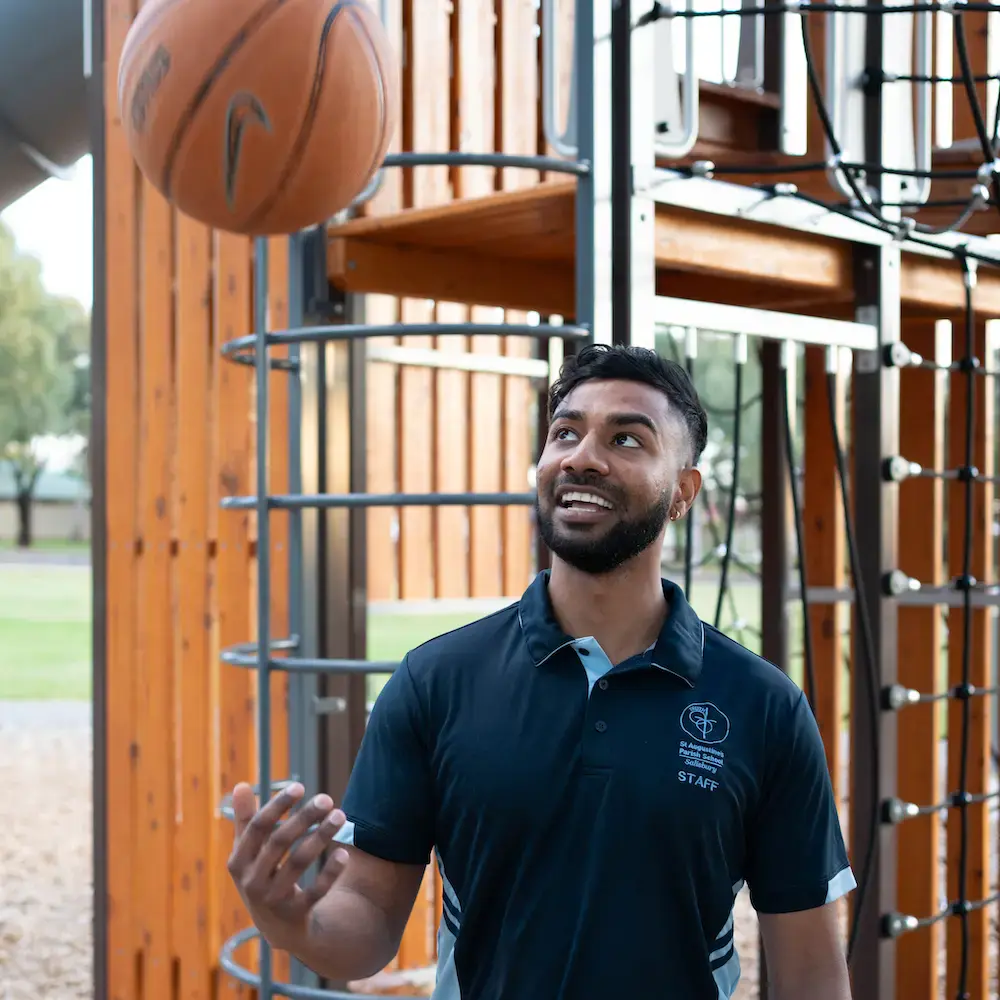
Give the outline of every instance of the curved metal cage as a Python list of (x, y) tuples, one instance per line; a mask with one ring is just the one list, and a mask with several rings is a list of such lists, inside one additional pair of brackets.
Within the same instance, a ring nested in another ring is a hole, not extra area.
[[(302, 454), (294, 420), (301, 404), (302, 368), (294, 350), (302, 345), (371, 338), (456, 334), (492, 334), (579, 343), (591, 339), (592, 323), (561, 324), (491, 323), (350, 324), (294, 327), (279, 331), (268, 330), (268, 242), (259, 238), (254, 245), (255, 333), (228, 341), (220, 352), (230, 362), (253, 366), (256, 373), (256, 452), (258, 457), (254, 495), (225, 497), (220, 506), (226, 511), (251, 510), (257, 512), (257, 638), (225, 649), (220, 656), (226, 664), (257, 670), (258, 781), (255, 790), (262, 802), (294, 779), (272, 777), (270, 676), (273, 671), (315, 674), (363, 675), (393, 672), (396, 662), (297, 656), (302, 644), (298, 633), (275, 639), (271, 634), (270, 512), (287, 509), (292, 517), (289, 559), (293, 574), (303, 566), (303, 535), (300, 519), (304, 511), (337, 508), (365, 508), (377, 506), (530, 505), (535, 501), (533, 492), (389, 494), (269, 494), (268, 486), (269, 372), (286, 372), (293, 383), (290, 392), (294, 439), (290, 444), (290, 482), (302, 483)], [(238, 933), (224, 943), (220, 957), (221, 968), (236, 980), (257, 989), (262, 1000), (278, 995), (299, 1000), (345, 1000), (357, 994), (273, 981), (270, 947), (253, 926)], [(589, 161), (498, 154), (439, 153), (431, 154), (399, 154), (385, 158), (383, 168), (431, 165), (518, 167), (575, 174), (579, 179), (581, 201), (594, 200), (586, 188), (592, 177)], [(259, 938), (259, 974), (236, 962), (234, 954), (242, 945)], [(274, 358), (270, 351), (280, 345), (291, 345), (290, 357)], [(233, 819), (231, 796), (226, 796), (221, 805), (222, 816)], [(370, 198), (376, 191), (382, 170), (361, 198)], [(293, 255), (299, 250), (303, 233), (291, 238)]]

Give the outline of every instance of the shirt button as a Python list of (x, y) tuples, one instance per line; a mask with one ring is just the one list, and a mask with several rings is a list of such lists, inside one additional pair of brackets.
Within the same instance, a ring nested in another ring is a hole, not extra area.
[(607, 690), (608, 686), (608, 682), (606, 678), (602, 678), (598, 681), (598, 685), (601, 690)]
[(584, 656), (590, 655), (590, 649), (583, 647), (578, 647), (577, 650), (579, 655)]
[(606, 722), (602, 720), (598, 720), (595, 724), (595, 728), (597, 731), (602, 733), (606, 731), (607, 727)]

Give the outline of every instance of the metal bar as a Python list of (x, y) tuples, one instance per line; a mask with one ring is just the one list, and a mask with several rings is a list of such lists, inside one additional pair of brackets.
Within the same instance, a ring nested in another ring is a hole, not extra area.
[[(566, 133), (559, 133), (558, 110), (556, 99), (558, 72), (557, 20), (555, 14), (555, 0), (543, 0), (541, 9), (543, 50), (542, 65), (542, 108), (544, 136), (549, 145), (561, 155), (572, 158), (579, 154), (573, 135), (575, 122), (569, 117)], [(570, 102), (572, 106), (572, 93), (576, 85), (576, 52), (571, 70), (571, 95)]]
[(461, 353), (444, 353), (439, 350), (416, 348), (380, 343), (372, 343), (367, 346), (366, 356), (369, 361), (381, 361), (407, 366), (426, 367), (476, 372), (523, 376), (547, 380), (549, 375), (549, 364), (543, 360), (510, 356)]
[(577, 161), (539, 155), (526, 155), (499, 153), (453, 152), (409, 152), (388, 154), (382, 162), (385, 167), (407, 167), (428, 165), (506, 167), (519, 167), (533, 170), (586, 176), (591, 170), (587, 157)]
[[(317, 690), (316, 676), (293, 671), (288, 677), (288, 724), (290, 773), (308, 789), (316, 789), (318, 785), (316, 718), (307, 710)], [(296, 637), (293, 647), (304, 655), (315, 655), (315, 630), (310, 635), (306, 630), (304, 594), (315, 590), (315, 577), (306, 584), (304, 550), (304, 518), (308, 516), (305, 511), (291, 511), (289, 517), (289, 631)], [(304, 492), (302, 437), (303, 403), (302, 378), (290, 379), (288, 406), (289, 489), (296, 494)], [(305, 257), (313, 243), (303, 232), (289, 238), (289, 260), (288, 315), (290, 326), (300, 326), (304, 323), (305, 301)], [(299, 986), (318, 987), (319, 980), (315, 973), (293, 956), (290, 962), (290, 982)], [(289, 358), (301, 367), (302, 350), (299, 344), (289, 346)], [(316, 865), (304, 876), (310, 880), (315, 876)]]
[[(539, 339), (559, 338), (569, 340), (587, 340), (590, 336), (590, 327), (578, 325), (478, 323), (439, 323), (409, 324), (397, 323), (382, 325), (345, 324), (308, 326), (268, 333), (266, 341), (269, 345), (322, 343), (359, 338), (385, 337), (434, 336), (454, 334), (473, 335), (524, 336)], [(223, 356), (233, 360), (238, 355), (253, 355), (257, 344), (255, 334), (231, 339), (222, 349)]]
[[(381, 506), (476, 506), (534, 505), (535, 493), (502, 493), (445, 493), (407, 494), (403, 493), (375, 494), (358, 493), (298, 495), (272, 495), (266, 500), (272, 509), (306, 509), (327, 510), (337, 508), (359, 508)], [(256, 509), (257, 497), (227, 497), (221, 503), (222, 509), (233, 510)]]
[[(633, 255), (631, 222), (633, 121), (632, 93), (632, 41), (631, 0), (619, 0), (611, 6), (611, 262), (612, 290), (630, 289)], [(611, 341), (616, 344), (628, 344), (631, 340), (632, 294), (611, 294)]]
[[(899, 453), (899, 369), (880, 364), (881, 350), (856, 356), (853, 391), (854, 405), (853, 427), (867, 429), (854, 437), (854, 503), (858, 565), (855, 586), (859, 589), (854, 637), (854, 667), (852, 671), (853, 785), (852, 855), (859, 880), (867, 876), (867, 884), (860, 911), (852, 968), (857, 1000), (884, 1000), (894, 995), (895, 957), (891, 944), (880, 938), (881, 916), (895, 908), (896, 866), (893, 829), (879, 823), (880, 801), (896, 794), (897, 735), (895, 715), (880, 711), (877, 692), (894, 684), (897, 678), (896, 602), (882, 593), (883, 574), (897, 565), (897, 529), (898, 485), (882, 479), (883, 456)], [(858, 248), (857, 252), (856, 296), (859, 318), (879, 324), (880, 349), (900, 339), (900, 254), (898, 248)], [(863, 611), (870, 626), (871, 649), (867, 649), (866, 630), (857, 615)]]
[(107, 293), (107, 175), (105, 85), (105, 5), (103, 0), (96, 0), (88, 8), (93, 73), (87, 79), (87, 99), (93, 175), (93, 293), (90, 342), (91, 426), (89, 453), (92, 490), (91, 511), (92, 689), (91, 707), (92, 735), (92, 871), (93, 893), (92, 950), (92, 979), (94, 1000), (107, 1000), (109, 993), (108, 875), (109, 871), (108, 812), (107, 614), (108, 610), (107, 523)]
[[(270, 670), (290, 673), (341, 674), (364, 675), (376, 673), (392, 673), (399, 664), (393, 661), (371, 661), (360, 658), (312, 657), (288, 657), (279, 659), (268, 659)], [(241, 654), (231, 654), (225, 661), (233, 666), (255, 668), (259, 660), (257, 656)], [(341, 697), (347, 700), (348, 695), (327, 693), (316, 697)], [(328, 778), (324, 776), (318, 780), (325, 789)]]
[(659, 324), (692, 327), (709, 331), (746, 334), (744, 335), (808, 344), (841, 346), (856, 350), (873, 350), (877, 343), (877, 330), (874, 324), (838, 320), (701, 301), (658, 296), (655, 301), (655, 319)]
[[(260, 936), (256, 927), (252, 927), (238, 933), (224, 943), (220, 956), (220, 965), (223, 971), (234, 979), (251, 987), (260, 988), (261, 978), (236, 962), (233, 957), (233, 953), (244, 944)], [(358, 993), (318, 989), (291, 984), (275, 983), (271, 990), (273, 995), (287, 997), (291, 1000), (357, 1000)], [(416, 997), (400, 997), (399, 1000), (421, 1000)], [(261, 938), (262, 948), (264, 943)]]
[(612, 8), (612, 88), (614, 107), (612, 118), (612, 281), (615, 294), (612, 307), (613, 340), (618, 343), (631, 343), (651, 349), (655, 347), (654, 305), (656, 276), (655, 241), (655, 207), (650, 192), (655, 169), (654, 94), (648, 83), (654, 76), (655, 24), (636, 27), (636, 8), (631, 0), (622, 0)]
[[(963, 608), (966, 601), (963, 593), (957, 590), (942, 591), (935, 589), (909, 591), (893, 597), (899, 607), (920, 607)], [(812, 604), (853, 604), (857, 598), (853, 588), (809, 587), (807, 591), (807, 599)], [(980, 609), (1000, 607), (1000, 592), (980, 592), (974, 591), (970, 596), (971, 607)], [(799, 600), (800, 592), (797, 587), (791, 587), (787, 595), (790, 601)]]
[(788, 645), (789, 527), (789, 499), (781, 380), (790, 377), (781, 355), (786, 346), (776, 341), (765, 341), (761, 346), (761, 440), (768, 442), (768, 446), (761, 449), (761, 485), (763, 501), (761, 507), (761, 611), (762, 655), (780, 668), (787, 671), (789, 649)]
[[(259, 798), (262, 804), (270, 799), (271, 764), (270, 658), (268, 652), (270, 644), (270, 522), (268, 501), (268, 454), (269, 386), (268, 347), (266, 342), (268, 297), (268, 244), (265, 238), (255, 240), (255, 265), (254, 288), (258, 364), (256, 368), (256, 437), (257, 591), (257, 634), (258, 652), (257, 675), (257, 726)], [(269, 943), (261, 936), (259, 956), (261, 1000), (271, 1000), (271, 987), (272, 957)]]
[[(576, 218), (576, 309), (575, 322), (597, 343), (612, 343), (612, 287), (611, 250), (612, 245), (611, 68), (611, 5), (604, 0), (577, 0), (575, 25), (578, 62), (580, 68), (577, 136), (579, 156), (592, 165), (589, 174), (578, 181), (575, 204)], [(496, 332), (506, 333), (516, 332), (511, 326)], [(470, 333), (468, 328), (454, 332)]]

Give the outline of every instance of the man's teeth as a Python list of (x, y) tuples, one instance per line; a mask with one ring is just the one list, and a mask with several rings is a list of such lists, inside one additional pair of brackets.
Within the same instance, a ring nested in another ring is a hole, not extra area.
[(563, 505), (568, 506), (574, 503), (584, 503), (599, 506), (608, 509), (612, 509), (613, 505), (608, 501), (598, 495), (582, 492), (570, 492), (563, 495), (562, 501)]

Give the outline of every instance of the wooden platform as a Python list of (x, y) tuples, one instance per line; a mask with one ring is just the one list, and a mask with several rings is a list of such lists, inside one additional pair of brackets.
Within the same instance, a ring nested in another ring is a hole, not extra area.
[[(575, 180), (560, 181), (381, 216), (360, 218), (329, 228), (329, 266), (331, 282), (346, 292), (389, 294), (538, 311), (544, 314), (572, 315), (574, 299)], [(657, 289), (660, 294), (740, 305), (748, 305), (842, 318), (852, 311), (852, 250), (844, 239), (659, 203), (656, 212)], [(903, 309), (908, 314), (952, 314), (965, 308), (961, 272), (957, 261), (904, 252), (902, 283)], [(982, 268), (976, 295), (977, 309), (984, 315), (1000, 315), (1000, 271)]]

